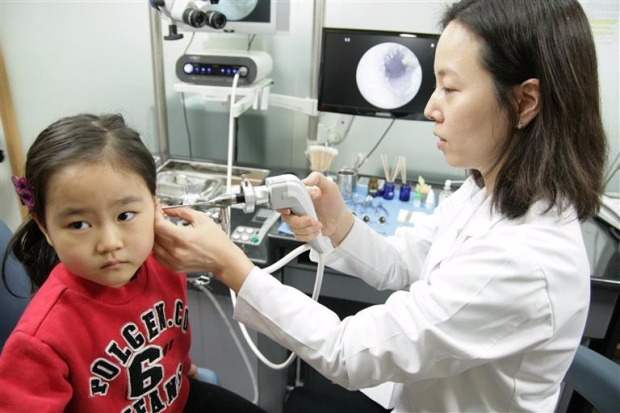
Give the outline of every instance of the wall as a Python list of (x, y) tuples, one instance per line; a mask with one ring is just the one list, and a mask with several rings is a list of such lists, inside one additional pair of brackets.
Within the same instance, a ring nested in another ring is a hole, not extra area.
[[(453, 1), (446, 0), (438, 1), (412, 0), (408, 1), (386, 0), (379, 2), (364, 2), (362, 7), (354, 7), (360, 3), (350, 0), (327, 0), (325, 26), (438, 33), (435, 23), (444, 7)], [(593, 26), (599, 62), (599, 75), (601, 87), (601, 98), (605, 129), (608, 136), (611, 160), (620, 151), (619, 104), (619, 46), (618, 15), (619, 3), (614, 0), (587, 0), (581, 2)], [(463, 177), (463, 172), (447, 165), (442, 155), (435, 147), (435, 139), (432, 133), (432, 122), (396, 121), (394, 126), (371, 158), (366, 163), (360, 172), (382, 176), (383, 170), (377, 153), (385, 153), (390, 161), (398, 155), (403, 155), (407, 157), (408, 179), (414, 179), (419, 173), (430, 179), (441, 177)], [(354, 120), (346, 140), (338, 148), (340, 153), (334, 164), (337, 167), (350, 164), (358, 152), (366, 153), (380, 137), (388, 124), (388, 120), (358, 117)], [(616, 174), (607, 187), (607, 191), (620, 193), (620, 174)]]
[[(147, 144), (155, 150), (153, 111), (153, 93), (147, 0), (68, 2), (48, 0), (32, 1), (2, 0), (0, 4), (0, 38), (23, 146), (25, 152), (39, 132), (52, 121), (62, 116), (85, 111), (122, 111), (131, 125), (141, 131)], [(290, 14), (290, 30), (274, 36), (260, 35), (254, 40), (253, 49), (268, 51), (274, 57), (273, 92), (302, 98), (310, 95), (311, 38), (313, 1), (292, 0)], [(361, 2), (353, 0), (325, 0), (325, 26), (434, 32), (438, 14), (449, 1), (385, 0), (378, 2)], [(246, 144), (256, 145), (245, 157), (262, 151), (264, 167), (306, 167), (305, 153), (308, 116), (279, 108), (271, 108), (266, 112), (252, 112), (239, 119)], [(609, 0), (582, 1), (590, 17), (600, 24), (611, 15), (611, 35), (603, 35), (599, 25), (597, 40), (604, 119), (612, 156), (618, 153), (620, 142), (619, 131), (618, 2)], [(385, 153), (391, 160), (397, 155), (407, 156), (410, 180), (421, 174), (428, 178), (462, 177), (462, 171), (448, 167), (435, 147), (431, 122), (397, 121), (376, 153)], [(185, 96), (195, 156), (210, 158), (225, 143), (227, 130), (226, 107), (215, 108), (195, 97)], [(174, 63), (190, 42), (188, 37), (178, 42), (165, 42), (166, 99), (168, 104), (171, 154), (188, 157), (189, 150), (180, 97), (172, 88), (175, 82)], [(353, 123), (347, 139), (338, 146), (340, 153), (333, 168), (350, 164), (357, 152), (366, 153), (380, 137), (387, 125), (386, 120), (358, 117)], [(16, 200), (10, 186), (8, 161), (0, 164), (0, 215), (15, 229), (20, 221)], [(217, 47), (246, 48), (247, 36), (218, 34), (202, 34), (195, 38), (188, 51), (194, 52)], [(383, 174), (377, 154), (362, 167), (361, 173)], [(620, 178), (616, 175), (607, 190), (619, 192)], [(328, 125), (334, 122), (333, 114), (322, 114), (321, 121)]]
[[(80, 2), (48, 1), (19, 1), (3, 0), (0, 4), (0, 39), (24, 154), (40, 131), (58, 118), (81, 112), (122, 112), (129, 124), (141, 131), (145, 140), (153, 147), (153, 130), (150, 126), (153, 100), (148, 15), (148, 1), (119, 2), (99, 1)], [(10, 180), (11, 171), (7, 160), (0, 165), (0, 215), (13, 230), (21, 220)], [(3, 135), (0, 146), (6, 148)]]

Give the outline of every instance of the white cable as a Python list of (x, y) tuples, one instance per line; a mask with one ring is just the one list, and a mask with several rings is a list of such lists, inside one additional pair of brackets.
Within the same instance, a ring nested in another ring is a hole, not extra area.
[(235, 97), (237, 85), (239, 78), (239, 72), (237, 71), (234, 76), (231, 91), (230, 102), (229, 125), (228, 145), (227, 162), (226, 187), (227, 193), (231, 193), (232, 181), (232, 165), (234, 154), (234, 147), (235, 133), (234, 120), (235, 122), (234, 111)]
[[(227, 193), (231, 193), (232, 181), (232, 165), (235, 133), (234, 122), (235, 119), (234, 114), (235, 94), (239, 77), (239, 71), (234, 75), (231, 91), (229, 121), (228, 151), (227, 162), (226, 187)], [(265, 356), (262, 353), (254, 343), (248, 333), (246, 328), (243, 324), (238, 323), (243, 335), (251, 349), (262, 363), (275, 370), (280, 370), (286, 368), (294, 361), (297, 354), (293, 353), (282, 363), (278, 364), (271, 361)], [(304, 244), (285, 256), (281, 260), (264, 270), (270, 274), (279, 269), (296, 257), (304, 252), (308, 251), (310, 247)], [(319, 258), (317, 270), (317, 275), (312, 295), (313, 300), (318, 300), (319, 293), (321, 288), (324, 271), (324, 262), (323, 255), (319, 253)], [(236, 295), (233, 290), (229, 290), (232, 302), (233, 308), (236, 306)]]
[(311, 249), (308, 244), (303, 244), (290, 252), (277, 262), (268, 267), (264, 268), (263, 270), (268, 273), (272, 273), (280, 269), (294, 258)]
[(189, 281), (209, 298), (224, 321), (241, 355), (245, 365), (249, 373), (252, 384), (254, 394), (253, 403), (257, 405), (258, 404), (259, 396), (258, 381), (246, 351), (241, 344), (241, 342), (233, 327), (218, 301), (211, 292), (200, 283), (193, 279)]
[[(296, 354), (292, 353), (285, 361), (279, 364), (271, 361), (255, 346), (244, 324), (238, 323), (243, 335), (254, 353), (263, 364), (275, 370), (280, 370), (289, 366), (294, 361)], [(309, 250), (311, 248), (306, 244), (304, 244), (289, 253), (276, 263), (264, 269), (265, 272), (271, 273), (279, 269), (296, 257)], [(320, 293), (324, 271), (324, 259), (322, 254), (319, 254), (315, 284), (312, 295), (312, 299), (317, 301)], [(230, 290), (230, 294), (232, 302), (233, 308), (236, 306), (236, 295), (233, 290)]]

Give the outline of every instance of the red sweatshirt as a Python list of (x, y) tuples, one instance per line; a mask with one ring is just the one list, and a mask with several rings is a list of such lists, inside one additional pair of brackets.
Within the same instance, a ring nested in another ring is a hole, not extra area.
[(186, 277), (169, 270), (149, 256), (131, 282), (120, 288), (105, 287), (69, 273), (61, 263), (55, 267), (48, 279), (34, 296), (0, 354), (0, 412), (120, 412), (182, 412), (188, 396), (189, 384), (186, 374), (190, 366), (190, 333), (186, 294)]

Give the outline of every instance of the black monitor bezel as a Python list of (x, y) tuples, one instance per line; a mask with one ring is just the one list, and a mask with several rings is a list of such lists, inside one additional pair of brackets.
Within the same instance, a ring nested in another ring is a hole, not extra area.
[(361, 116), (411, 120), (428, 121), (424, 116), (423, 111), (435, 85), (434, 71), (433, 69), (435, 48), (433, 48), (432, 59), (423, 63), (430, 63), (430, 67), (423, 65), (423, 78), (431, 81), (423, 81), (422, 89), (412, 102), (396, 109), (388, 110), (377, 107), (366, 101), (357, 89), (356, 103), (348, 105), (326, 101), (325, 89), (330, 86), (325, 84), (326, 60), (328, 34), (359, 36), (374, 36), (378, 38), (389, 38), (401, 44), (411, 43), (415, 39), (422, 39), (426, 42), (430, 40), (436, 44), (439, 39), (439, 34), (409, 32), (356, 29), (324, 27), (322, 31), (318, 89), (318, 103), (317, 107), (319, 112), (329, 112)]

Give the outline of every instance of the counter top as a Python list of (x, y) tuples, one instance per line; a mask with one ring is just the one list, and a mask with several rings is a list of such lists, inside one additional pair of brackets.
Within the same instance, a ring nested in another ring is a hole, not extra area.
[[(600, 288), (620, 290), (620, 232), (606, 223), (596, 218), (592, 218), (582, 223), (582, 232), (590, 264), (592, 285)], [(278, 230), (279, 223), (276, 223), (268, 233), (268, 240), (269, 244), (267, 262), (271, 264), (301, 244), (288, 234), (282, 233)]]

